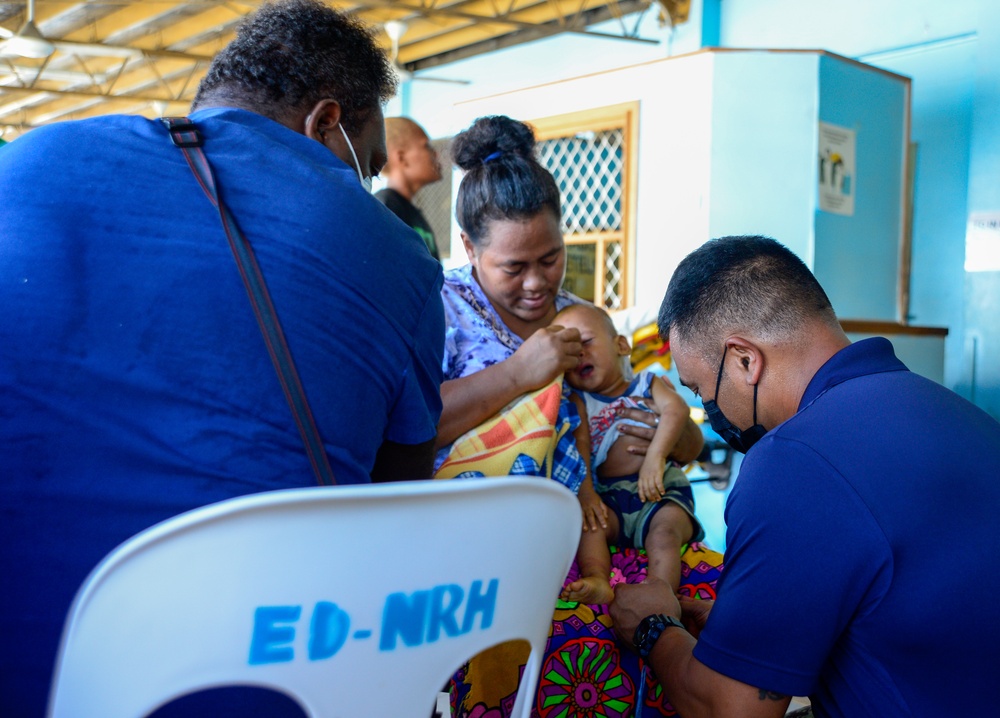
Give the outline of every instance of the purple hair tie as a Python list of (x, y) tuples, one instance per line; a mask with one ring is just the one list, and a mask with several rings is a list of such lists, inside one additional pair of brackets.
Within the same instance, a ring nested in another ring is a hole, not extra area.
[(498, 159), (502, 156), (502, 152), (496, 151), (486, 156), (482, 161), (484, 165), (494, 160)]

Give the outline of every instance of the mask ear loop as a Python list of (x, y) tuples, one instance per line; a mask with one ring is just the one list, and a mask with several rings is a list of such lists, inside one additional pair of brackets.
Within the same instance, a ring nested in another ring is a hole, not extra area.
[(338, 123), (338, 127), (341, 131), (346, 141), (354, 161), (359, 180), (365, 186), (365, 181), (360, 167), (360, 163), (352, 144), (342, 124)]
[[(717, 402), (718, 395), (724, 368), (724, 363), (728, 349), (727, 345), (724, 349), (723, 357), (720, 365), (717, 376), (717, 382), (715, 390), (715, 395), (712, 399)], [(755, 386), (755, 393), (756, 391), (756, 384)]]

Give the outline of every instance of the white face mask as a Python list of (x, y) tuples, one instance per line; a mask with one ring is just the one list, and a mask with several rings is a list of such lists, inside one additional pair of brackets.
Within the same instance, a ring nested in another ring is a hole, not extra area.
[(372, 189), (372, 177), (363, 175), (360, 164), (352, 143), (342, 125), (343, 124), (338, 123), (338, 127), (342, 133), (347, 143), (354, 161), (359, 180), (367, 192), (370, 193)]

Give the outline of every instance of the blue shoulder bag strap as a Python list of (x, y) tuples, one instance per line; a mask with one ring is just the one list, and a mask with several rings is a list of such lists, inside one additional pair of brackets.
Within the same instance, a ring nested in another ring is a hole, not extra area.
[(250, 244), (238, 227), (232, 215), (219, 198), (213, 171), (202, 148), (203, 139), (195, 124), (185, 117), (165, 117), (160, 119), (167, 128), (173, 142), (183, 153), (196, 178), (210, 201), (218, 209), (222, 224), (272, 361), (302, 438), (317, 481), (321, 485), (337, 485), (312, 413), (262, 274)]

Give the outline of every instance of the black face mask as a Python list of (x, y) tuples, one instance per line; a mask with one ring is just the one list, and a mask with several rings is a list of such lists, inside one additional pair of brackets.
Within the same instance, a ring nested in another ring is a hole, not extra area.
[[(725, 416), (719, 407), (715, 399), (702, 402), (712, 428), (717, 433), (736, 451), (745, 454), (767, 431), (761, 424), (757, 423), (757, 393), (758, 387), (755, 383), (754, 387), (753, 410), (753, 425), (746, 430), (741, 430), (732, 424)], [(726, 347), (719, 368), (715, 393), (717, 400), (728, 347)]]

